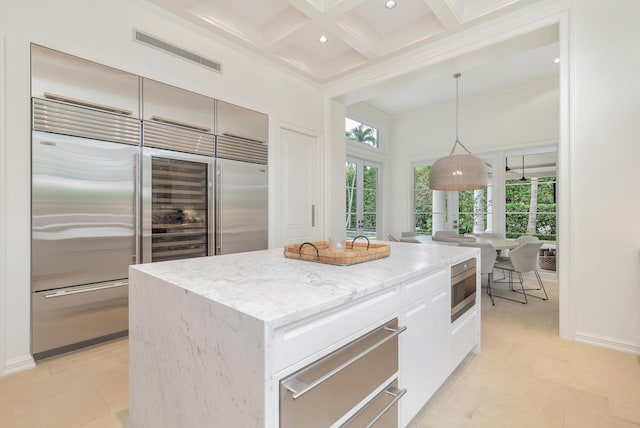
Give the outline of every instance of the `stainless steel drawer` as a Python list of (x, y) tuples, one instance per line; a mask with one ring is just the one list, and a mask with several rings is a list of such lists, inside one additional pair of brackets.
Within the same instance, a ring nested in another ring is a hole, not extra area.
[(280, 382), (280, 428), (304, 427), (309, 428), (330, 426), (350, 411), (397, 372), (398, 368), (398, 335), (407, 328), (398, 326), (396, 318), (317, 361)]
[(97, 284), (90, 286), (82, 286), (32, 293), (32, 351), (36, 359), (44, 358), (79, 347), (125, 335), (128, 330), (128, 284), (126, 280)]
[(347, 421), (341, 428), (389, 428), (398, 426), (398, 402), (402, 396), (406, 393), (406, 389), (400, 390), (397, 387), (397, 379), (390, 384), (370, 401), (358, 412)]

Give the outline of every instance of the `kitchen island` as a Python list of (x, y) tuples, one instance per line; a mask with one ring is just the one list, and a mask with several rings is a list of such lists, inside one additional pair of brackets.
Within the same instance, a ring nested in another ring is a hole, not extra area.
[[(130, 266), (129, 314), (130, 342), (130, 418), (134, 428), (189, 427), (277, 427), (280, 423), (280, 381), (393, 319), (408, 329), (399, 338), (398, 388), (409, 390), (400, 403), (400, 426), (407, 423), (470, 350), (480, 351), (480, 292), (476, 293), (476, 305), (454, 323), (450, 323), (450, 266), (473, 257), (479, 273), (479, 249), (448, 246), (391, 243), (391, 255), (386, 258), (350, 266), (335, 266), (284, 258), (282, 249)], [(405, 387), (419, 380), (417, 388)], [(350, 416), (345, 414), (340, 423)]]

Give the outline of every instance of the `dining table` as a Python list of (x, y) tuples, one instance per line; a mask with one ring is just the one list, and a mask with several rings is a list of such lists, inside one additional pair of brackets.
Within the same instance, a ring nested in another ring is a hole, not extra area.
[[(519, 241), (515, 239), (508, 239), (492, 237), (485, 237), (475, 236), (475, 242), (480, 243), (489, 243), (498, 251), (514, 249), (520, 245)], [(410, 238), (406, 238), (404, 242), (414, 242), (418, 241), (421, 243), (433, 243), (430, 235), (418, 235)], [(457, 245), (458, 243), (453, 239), (450, 241), (438, 241), (437, 244), (450, 245)], [(403, 241), (403, 239), (399, 240)]]
[(519, 241), (515, 239), (509, 239), (490, 237), (477, 237), (475, 242), (482, 243), (490, 243), (497, 251), (514, 249), (520, 245)]

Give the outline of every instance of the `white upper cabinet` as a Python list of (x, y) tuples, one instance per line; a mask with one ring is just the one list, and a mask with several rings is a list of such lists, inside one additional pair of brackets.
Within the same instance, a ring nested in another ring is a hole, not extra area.
[(213, 133), (215, 120), (215, 100), (209, 97), (149, 79), (142, 78), (143, 119), (172, 124), (195, 129), (206, 132)]
[(36, 45), (32, 45), (31, 50), (32, 80), (32, 97), (46, 98), (99, 109), (138, 118), (139, 114), (139, 80), (138, 76), (70, 55)]

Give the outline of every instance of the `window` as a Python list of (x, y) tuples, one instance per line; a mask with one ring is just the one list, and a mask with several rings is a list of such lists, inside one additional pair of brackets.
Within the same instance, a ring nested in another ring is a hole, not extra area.
[(479, 191), (458, 191), (459, 203), (459, 216), (458, 225), (460, 234), (479, 232), (487, 230), (487, 209), (484, 209), (487, 205), (486, 190)]
[(414, 169), (414, 222), (416, 234), (424, 235), (431, 235), (433, 228), (433, 193), (429, 187), (429, 173), (432, 166), (419, 166)]
[(487, 191), (434, 192), (429, 187), (429, 173), (432, 166), (420, 166), (414, 168), (414, 223), (416, 233), (423, 235), (432, 235), (434, 230), (458, 230), (461, 234), (487, 230), (490, 203), (487, 199)]
[(531, 177), (527, 182), (516, 179), (507, 180), (505, 189), (506, 201), (505, 219), (506, 223), (506, 237), (513, 238), (527, 234), (537, 236), (540, 240), (556, 241), (556, 204), (555, 200), (556, 176), (550, 177)]
[(378, 211), (378, 195), (379, 165), (374, 163), (355, 158), (349, 158), (346, 163), (346, 234), (347, 238), (352, 238), (360, 235), (364, 235), (371, 239), (376, 239), (377, 235)]
[(345, 132), (346, 138), (350, 141), (367, 145), (378, 149), (378, 131), (377, 129), (351, 119), (347, 118), (345, 120)]

